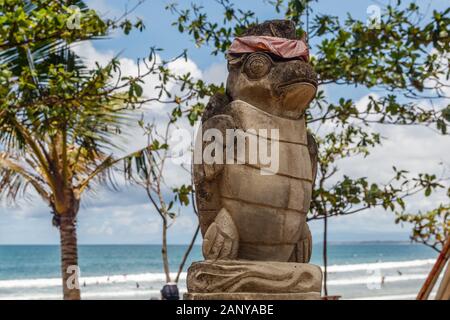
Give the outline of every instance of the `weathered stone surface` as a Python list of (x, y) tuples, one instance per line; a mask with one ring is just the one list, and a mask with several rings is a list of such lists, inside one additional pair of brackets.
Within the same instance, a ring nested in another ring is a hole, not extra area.
[(239, 252), (239, 258), (243, 258), (251, 260), (262, 261), (287, 261), (292, 254), (295, 247), (295, 243), (285, 244), (279, 244), (253, 243), (249, 243), (241, 242)]
[(235, 120), (238, 127), (245, 131), (251, 129), (258, 131), (262, 129), (268, 130), (269, 134), (271, 129), (280, 129), (279, 140), (306, 145), (307, 144), (306, 129), (305, 121), (287, 119), (282, 117), (275, 116), (262, 110), (257, 108), (246, 102), (241, 100), (236, 100), (231, 102), (225, 110), (226, 113), (232, 116)]
[(265, 176), (261, 174), (260, 170), (251, 166), (243, 165), (227, 165), (222, 174), (220, 188), (217, 192), (221, 193), (222, 197), (226, 198), (239, 199), (243, 202), (251, 203), (279, 208), (290, 209), (302, 212), (308, 211), (311, 194), (311, 181), (306, 181), (279, 175)]
[[(272, 116), (242, 101), (235, 101), (230, 104), (229, 111), (233, 118), (241, 123), (236, 123), (240, 129), (236, 134), (239, 140), (238, 150), (234, 150), (231, 158), (247, 163), (253, 160), (258, 160), (251, 164), (258, 168), (268, 168), (271, 164), (262, 164), (259, 157), (255, 157), (258, 151), (252, 153), (252, 144), (258, 141), (266, 147), (267, 155), (270, 156), (271, 148), (274, 140), (278, 143), (279, 153), (278, 161), (279, 165), (274, 174), (283, 175), (301, 179), (311, 180), (311, 164), (310, 153), (308, 149), (308, 141), (306, 136), (307, 132), (303, 121), (294, 121)], [(272, 137), (271, 132), (272, 128), (279, 130), (278, 138)], [(262, 136), (260, 130), (266, 130), (268, 135)], [(242, 159), (238, 157), (238, 151), (241, 151)], [(256, 133), (253, 134), (248, 130), (252, 130)], [(255, 159), (250, 157), (253, 153)]]
[[(200, 145), (200, 157), (204, 149), (222, 157), (221, 163), (195, 163), (194, 168), (194, 179), (201, 232), (204, 237), (203, 251), (206, 261), (194, 263), (188, 270), (188, 293), (184, 298), (196, 300), (224, 299), (235, 300), (279, 299), (288, 300), (320, 299), (322, 275), (319, 267), (307, 264), (311, 256), (312, 238), (306, 222), (306, 215), (309, 209), (317, 166), (317, 146), (306, 128), (305, 111), (317, 90), (317, 77), (309, 63), (300, 59), (275, 59), (266, 53), (256, 52), (229, 56), (229, 74), (225, 93), (219, 93), (212, 97), (202, 118), (202, 135), (210, 128), (222, 133), (224, 143), (228, 129), (237, 129), (245, 133), (244, 138), (234, 137), (229, 141), (244, 141), (245, 156), (232, 164), (224, 160), (237, 160), (237, 145), (222, 145), (223, 149), (211, 148), (211, 141), (196, 140), (196, 150)], [(270, 21), (250, 28), (243, 35), (264, 35), (292, 39), (296, 39), (295, 25), (289, 21)], [(279, 167), (271, 166), (274, 156), (278, 156)], [(250, 141), (258, 141), (257, 148), (252, 151)], [(259, 150), (266, 151), (267, 158), (261, 160)], [(278, 145), (278, 155), (270, 154), (276, 150), (270, 147)], [(233, 150), (234, 154), (227, 159), (228, 150)], [(272, 135), (271, 129), (278, 130), (278, 135)], [(256, 162), (252, 157), (257, 151)], [(261, 149), (261, 141), (266, 149)]]
[[(199, 218), (203, 237), (210, 228), (208, 249), (227, 245), (225, 252), (229, 253), (229, 239), (222, 236), (228, 234), (214, 223), (218, 213), (225, 208), (235, 225), (240, 243), (237, 258), (272, 261), (288, 261), (292, 256), (296, 256), (300, 262), (306, 262), (307, 256), (293, 255), (297, 242), (310, 237), (302, 237), (305, 221), (305, 216), (309, 208), (312, 193), (313, 169), (317, 166), (311, 162), (311, 150), (303, 114), (311, 98), (308, 94), (315, 93), (316, 76), (306, 62), (295, 60), (277, 61), (272, 63), (270, 72), (265, 77), (248, 79), (241, 67), (247, 58), (243, 57), (231, 65), (226, 94), (213, 97), (204, 114), (202, 128), (203, 135), (208, 129), (216, 129), (221, 132), (225, 142), (227, 129), (237, 129), (249, 136), (244, 139), (245, 155), (239, 164), (210, 164), (206, 163), (194, 165), (194, 172)], [(278, 143), (277, 166), (262, 162), (258, 152), (255, 162), (250, 156), (257, 152), (250, 147), (249, 141), (264, 136), (260, 130), (267, 130), (264, 139), (260, 139), (269, 151), (274, 143)], [(292, 26), (290, 22), (266, 23), (262, 30), (285, 30), (280, 32), (288, 32)], [(223, 145), (223, 162), (230, 147)], [(270, 135), (272, 129), (278, 130), (278, 137)], [(197, 140), (205, 150), (209, 144)], [(232, 148), (235, 152), (231, 160), (237, 159), (237, 150)], [(235, 258), (222, 255), (223, 260)], [(218, 241), (214, 246), (210, 241)]]
[(322, 273), (320, 267), (310, 264), (279, 262), (270, 262), (235, 260), (228, 260), (224, 261), (218, 260), (216, 261), (206, 261), (193, 263), (189, 269), (187, 281), (188, 292), (203, 293), (257, 293), (284, 294), (291, 293), (295, 294), (304, 293), (316, 293), (320, 295), (322, 279)]
[(210, 226), (204, 237), (203, 248), (203, 255), (209, 259), (233, 259), (237, 258), (239, 245), (239, 234), (233, 220), (228, 211), (223, 207), (214, 221)]
[[(232, 218), (235, 223), (240, 235), (240, 241), (247, 243), (280, 244), (287, 243), (294, 244), (298, 240), (300, 231), (302, 224), (306, 222), (306, 214), (287, 209), (270, 207), (268, 206), (245, 203), (239, 200), (225, 199), (223, 201), (225, 207), (231, 212), (238, 212), (240, 213), (232, 216)], [(261, 223), (259, 228), (252, 228), (248, 227), (255, 219), (266, 223)], [(248, 259), (244, 257), (242, 259)]]
[(184, 295), (184, 300), (321, 300), (321, 296), (320, 293), (188, 293)]
[(270, 36), (291, 39), (296, 39), (297, 37), (295, 25), (291, 21), (287, 20), (270, 20), (272, 21), (267, 21), (257, 25), (253, 25), (243, 32), (243, 36), (250, 36), (255, 35), (266, 36)]

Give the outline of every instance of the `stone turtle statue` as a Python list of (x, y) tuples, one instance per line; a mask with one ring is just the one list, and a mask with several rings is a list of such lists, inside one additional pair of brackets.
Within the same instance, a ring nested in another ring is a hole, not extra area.
[(235, 164), (194, 164), (194, 179), (200, 224), (203, 237), (203, 253), (206, 260), (242, 260), (292, 262), (306, 263), (310, 261), (312, 240), (310, 231), (306, 222), (306, 215), (309, 209), (317, 167), (317, 147), (313, 138), (306, 130), (305, 111), (317, 92), (317, 76), (308, 62), (307, 46), (303, 39), (297, 37), (294, 23), (286, 20), (273, 20), (251, 27), (240, 37), (235, 40), (228, 53), (228, 76), (225, 94), (217, 94), (211, 98), (202, 118), (202, 130), (217, 129), (224, 133), (227, 129), (279, 129), (279, 170), (273, 175), (261, 175), (260, 166), (247, 163)]

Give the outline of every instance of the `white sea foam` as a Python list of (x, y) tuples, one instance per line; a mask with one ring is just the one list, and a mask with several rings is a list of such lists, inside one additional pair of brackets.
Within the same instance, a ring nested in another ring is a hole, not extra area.
[[(363, 297), (351, 299), (348, 300), (411, 300), (416, 299), (417, 295), (418, 294), (400, 294), (398, 295), (385, 295), (377, 296)], [(436, 291), (434, 291), (430, 293), (429, 300), (433, 300), (436, 294)]]
[[(154, 283), (165, 282), (165, 273), (145, 273), (143, 274), (118, 275), (106, 276), (102, 276), (80, 277), (79, 281), (80, 285), (84, 284), (88, 285), (113, 284), (131, 282), (156, 282)], [(4, 289), (19, 288), (41, 288), (61, 286), (61, 278), (43, 278), (41, 279), (30, 279), (0, 280), (0, 288)], [(180, 280), (185, 280), (187, 274), (183, 272), (180, 276)], [(175, 278), (176, 274), (172, 273), (170, 277)]]
[[(100, 300), (105, 299), (131, 299), (138, 298), (149, 299), (154, 296), (155, 298), (160, 296), (160, 290), (127, 290), (129, 291), (107, 292), (82, 292), (82, 299), (96, 299)], [(4, 297), (0, 296), (0, 300), (58, 300), (62, 299), (62, 294), (47, 294), (38, 293), (34, 294), (14, 295), (9, 295)], [(184, 292), (180, 292), (181, 295)]]
[[(124, 283), (144, 283), (148, 282), (153, 283), (165, 283), (165, 273), (143, 273), (139, 274), (100, 276), (96, 276), (80, 277), (80, 285), (86, 284), (87, 286), (98, 285), (108, 285)], [(435, 261), (431, 259), (423, 260), (401, 261), (393, 262), (385, 262), (343, 265), (333, 265), (328, 267), (328, 273), (349, 273), (357, 271), (365, 271), (385, 269), (413, 268), (418, 267), (431, 266)], [(57, 287), (61, 286), (61, 278), (41, 278), (39, 279), (26, 279), (0, 280), (0, 289), (33, 288), (40, 288)], [(328, 281), (329, 285), (351, 285), (371, 283), (379, 281), (381, 279), (372, 276), (362, 277), (356, 277), (352, 276), (341, 279), (332, 279)], [(405, 274), (401, 276), (389, 276), (385, 278), (385, 282), (390, 282), (418, 280), (425, 279), (426, 274)], [(181, 281), (185, 281), (187, 273), (183, 272), (180, 276)], [(175, 278), (176, 274), (172, 274), (172, 278)]]
[(404, 294), (400, 295), (391, 295), (377, 296), (365, 297), (350, 299), (348, 300), (410, 300), (415, 299), (417, 295), (415, 294)]
[[(329, 280), (327, 282), (328, 285), (335, 286), (356, 285), (363, 284), (376, 284), (382, 282), (381, 276), (374, 276), (370, 275), (372, 276), (341, 279)], [(408, 274), (410, 275), (394, 276), (384, 276), (384, 283), (398, 282), (402, 281), (406, 281), (421, 280), (426, 279), (427, 274)]]
[(327, 269), (329, 273), (360, 271), (372, 270), (387, 269), (410, 268), (417, 267), (421, 267), (435, 264), (435, 260), (431, 259), (424, 259), (422, 260), (401, 261), (389, 262), (366, 263), (360, 264), (338, 265), (333, 265), (328, 267)]

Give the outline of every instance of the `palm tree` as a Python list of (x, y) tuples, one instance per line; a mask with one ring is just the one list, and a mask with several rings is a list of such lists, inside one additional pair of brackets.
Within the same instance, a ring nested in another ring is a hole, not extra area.
[[(109, 83), (113, 72), (117, 67), (114, 60), (107, 66), (88, 73), (77, 57), (71, 52), (67, 43), (61, 39), (44, 39), (31, 43), (22, 37), (22, 42), (14, 44), (10, 39), (0, 43), (0, 82), (2, 86), (0, 93), (0, 197), (12, 201), (16, 200), (20, 195), (27, 195), (29, 186), (50, 206), (53, 216), (53, 224), (59, 228), (61, 251), (61, 266), (64, 299), (80, 299), (80, 292), (78, 284), (78, 273), (72, 274), (74, 266), (78, 266), (77, 238), (77, 215), (83, 193), (95, 183), (113, 183), (110, 176), (112, 166), (120, 160), (113, 157), (112, 152), (117, 142), (116, 138), (128, 118), (124, 111), (123, 102), (119, 97), (115, 98), (114, 89)], [(29, 1), (25, 8), (29, 13), (36, 8)], [(73, 1), (83, 10), (87, 9), (81, 1)], [(99, 24), (100, 34), (104, 26)]]
[[(96, 100), (90, 101), (58, 101), (58, 95), (44, 95), (52, 104), (35, 104), (13, 108), (5, 108), (1, 111), (0, 126), (0, 144), (3, 149), (0, 153), (0, 195), (14, 201), (18, 195), (24, 195), (28, 187), (32, 187), (37, 193), (51, 208), (53, 215), (53, 224), (60, 230), (61, 259), (64, 299), (80, 299), (80, 292), (77, 286), (73, 287), (68, 281), (72, 279), (72, 284), (77, 284), (77, 275), (68, 274), (69, 266), (78, 266), (76, 222), (82, 194), (95, 182), (113, 182), (108, 179), (112, 165), (120, 160), (107, 153), (114, 148), (113, 138), (125, 118), (121, 110), (111, 105), (111, 101)], [(96, 80), (89, 79), (81, 86), (80, 90), (93, 83), (100, 83)], [(75, 56), (71, 55), (66, 62), (73, 62)]]

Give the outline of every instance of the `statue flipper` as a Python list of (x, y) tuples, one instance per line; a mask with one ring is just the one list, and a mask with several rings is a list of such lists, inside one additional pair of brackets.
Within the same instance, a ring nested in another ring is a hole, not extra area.
[[(204, 237), (208, 229), (215, 219), (222, 207), (220, 195), (217, 191), (219, 187), (218, 185), (219, 177), (224, 168), (224, 164), (206, 164), (202, 158), (202, 162), (194, 165), (194, 180), (197, 205), (201, 232)], [(234, 121), (231, 116), (224, 114), (224, 110), (230, 101), (229, 97), (225, 94), (220, 93), (216, 93), (210, 100), (206, 108), (202, 118), (202, 135), (209, 129), (216, 129), (220, 131), (225, 138), (226, 129), (236, 129)], [(202, 143), (202, 153), (208, 142)]]
[(208, 229), (205, 234), (202, 249), (205, 259), (210, 260), (232, 260), (237, 258), (239, 242), (239, 237), (237, 229), (228, 211), (224, 208), (222, 208), (216, 217), (213, 223), (209, 225)]
[[(205, 163), (204, 159), (202, 159), (202, 164), (195, 169), (204, 171), (201, 174), (205, 180), (211, 181), (219, 175), (223, 169), (224, 164), (226, 159), (225, 158), (226, 153), (225, 151), (226, 145), (225, 147), (226, 131), (228, 129), (235, 129), (234, 121), (231, 116), (227, 115), (215, 115), (207, 120), (202, 126), (202, 134), (204, 135), (210, 130), (218, 130), (221, 134), (223, 138), (223, 158), (221, 163), (215, 163), (211, 164)], [(210, 141), (202, 141), (202, 153), (209, 144), (216, 143)]]

